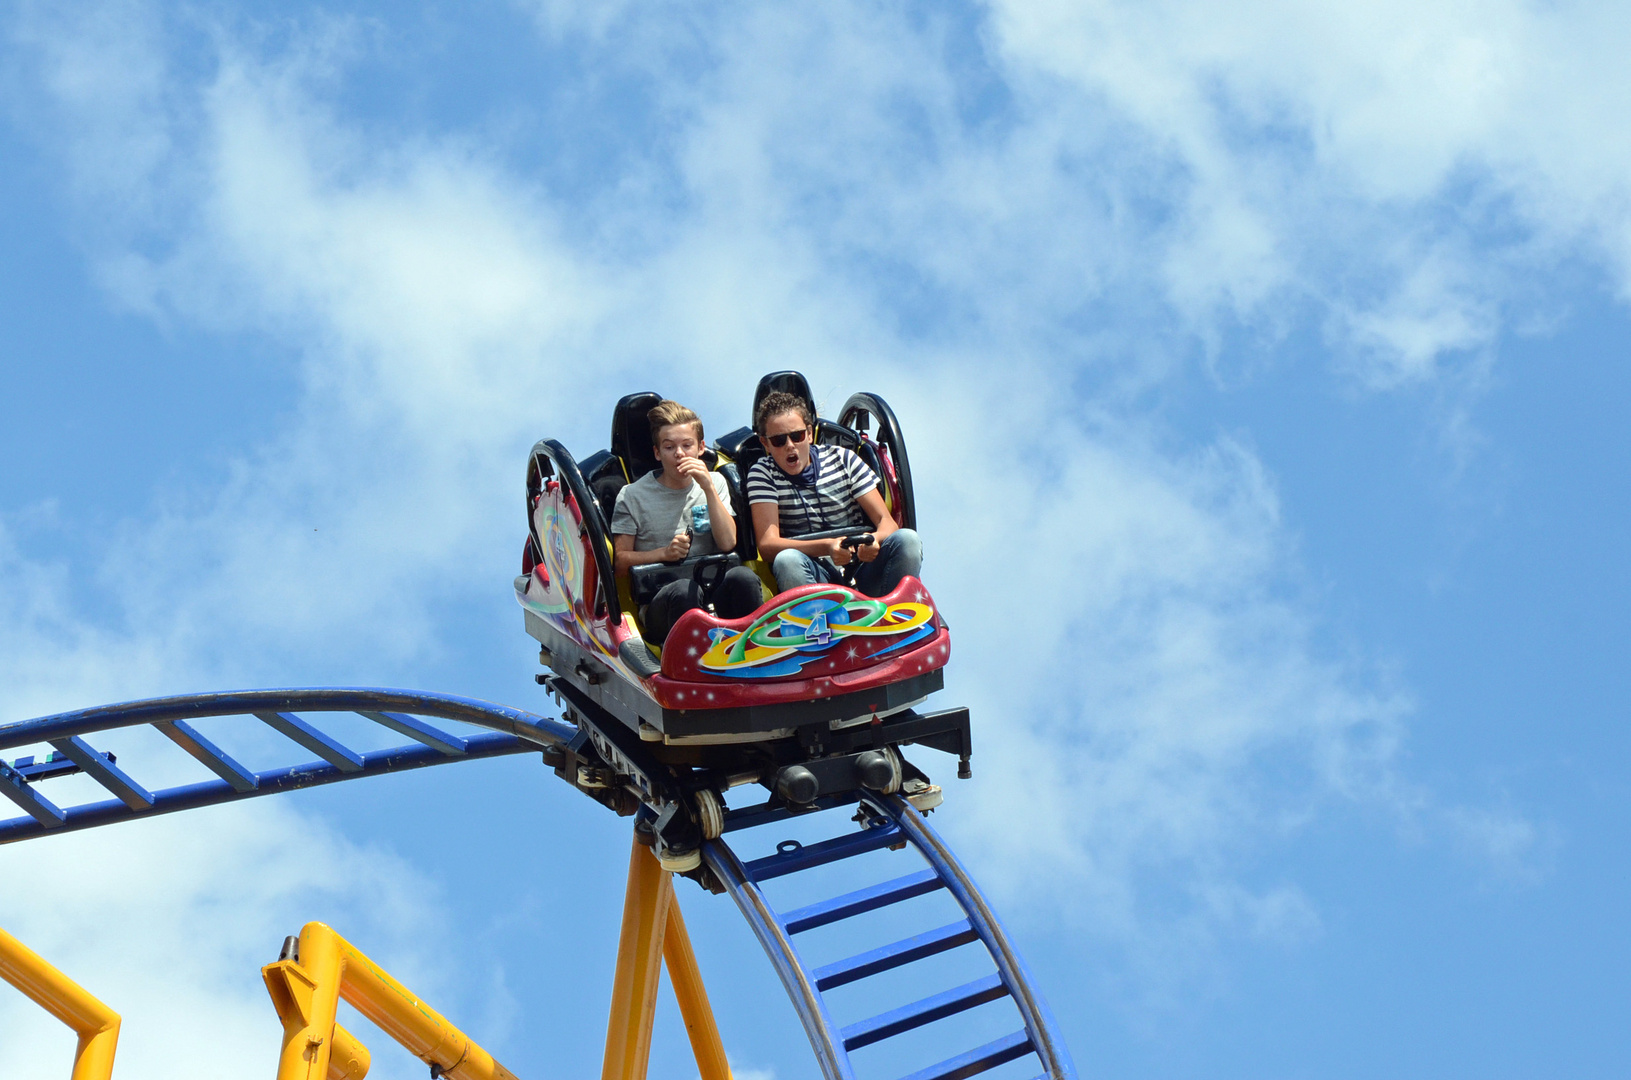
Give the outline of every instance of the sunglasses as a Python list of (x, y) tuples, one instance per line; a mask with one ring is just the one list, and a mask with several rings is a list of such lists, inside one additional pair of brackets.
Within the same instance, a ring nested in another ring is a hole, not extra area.
[(767, 442), (774, 448), (783, 448), (790, 440), (795, 444), (802, 443), (808, 435), (808, 429), (801, 429), (791, 432), (765, 436)]

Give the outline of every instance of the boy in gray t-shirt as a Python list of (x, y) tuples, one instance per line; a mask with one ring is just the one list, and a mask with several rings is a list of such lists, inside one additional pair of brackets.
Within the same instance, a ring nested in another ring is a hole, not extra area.
[[(710, 471), (700, 458), (704, 446), (702, 424), (694, 412), (676, 402), (664, 400), (649, 412), (654, 451), (663, 468), (626, 485), (618, 494), (611, 520), (615, 573), (625, 576), (633, 566), (658, 562), (667, 563), (732, 550), (736, 544), (736, 524), (723, 477)], [(663, 586), (639, 615), (647, 641), (661, 644), (682, 612), (702, 605), (701, 590), (688, 575)], [(727, 572), (714, 594), (714, 608), (722, 618), (738, 618), (752, 613), (764, 599), (757, 574), (745, 567), (736, 567)]]
[[(712, 528), (712, 507), (702, 488), (688, 479), (682, 489), (675, 490), (662, 482), (661, 473), (651, 473), (624, 487), (618, 494), (610, 526), (613, 535), (631, 535), (636, 553), (664, 548), (681, 533), (690, 533), (690, 542), (686, 558), (716, 553), (720, 550)], [(733, 517), (724, 477), (717, 473), (705, 472), (716, 496), (715, 503)]]

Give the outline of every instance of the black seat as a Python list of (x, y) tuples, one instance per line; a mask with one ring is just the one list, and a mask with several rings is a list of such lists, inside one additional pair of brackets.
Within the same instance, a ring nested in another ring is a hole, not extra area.
[[(586, 480), (600, 505), (605, 521), (610, 522), (617, 495), (625, 485), (661, 467), (656, 459), (651, 442), (648, 414), (664, 398), (659, 394), (648, 391), (627, 395), (618, 401), (613, 414), (609, 454), (604, 457), (597, 453), (585, 462)], [(586, 467), (592, 462), (594, 466), (592, 472)]]
[(885, 471), (876, 449), (876, 445), (870, 441), (858, 441), (855, 446), (850, 447), (871, 470), (879, 476), (881, 490), (885, 484)]
[[(750, 413), (750, 425), (757, 414), (759, 406), (765, 397), (773, 391), (782, 391), (804, 398), (812, 416), (816, 415), (815, 404), (807, 380), (799, 371), (786, 370), (768, 374), (761, 378), (756, 388)], [(750, 426), (733, 431), (716, 444), (735, 461), (741, 476), (744, 480), (753, 464), (765, 454), (757, 436), (757, 432)]]
[(759, 406), (767, 395), (776, 390), (792, 394), (804, 400), (812, 417), (818, 413), (807, 379), (799, 372), (792, 370), (785, 370), (770, 373), (762, 377), (755, 390), (750, 419), (756, 417)]
[(725, 478), (728, 494), (737, 524), (737, 542), (734, 550), (743, 563), (758, 558), (750, 508), (747, 502), (743, 480), (739, 467), (735, 462), (725, 462), (715, 468)]
[(650, 411), (664, 399), (656, 392), (642, 392), (622, 397), (614, 410), (610, 446), (612, 453), (622, 459), (628, 472), (627, 480), (631, 482), (661, 467), (655, 455), (652, 442), (649, 415)]
[(617, 494), (626, 483), (624, 467), (620, 459), (606, 450), (599, 450), (579, 463), (585, 481), (600, 508), (603, 519), (609, 524)]

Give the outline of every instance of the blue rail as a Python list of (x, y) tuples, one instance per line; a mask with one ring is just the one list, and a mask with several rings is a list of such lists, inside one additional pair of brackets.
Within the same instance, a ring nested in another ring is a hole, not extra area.
[[(128, 820), (393, 772), (531, 751), (570, 740), (577, 730), (571, 725), (508, 707), (451, 695), (380, 688), (316, 688), (258, 690), (159, 698), (93, 708), (0, 725), (0, 750), (46, 742), (56, 749), (45, 762), (0, 760), (0, 792), (25, 811), (25, 816), (0, 822), (0, 844)], [(110, 754), (98, 752), (82, 736), (148, 724), (220, 778), (153, 792), (125, 772)], [(258, 772), (245, 767), (188, 722), (223, 715), (256, 719), (321, 759), (293, 763)], [(356, 752), (299, 714), (352, 713), (413, 740), (410, 744), (371, 752)], [(81, 771), (113, 795), (113, 799), (60, 808), (38, 789), (39, 780)], [(468, 737), (445, 731), (419, 717), (453, 720), (488, 729)]]
[[(1075, 1080), (1077, 1074), (1050, 1015), (999, 920), (956, 858), (918, 812), (900, 798), (863, 794), (860, 824), (812, 844), (784, 841), (772, 854), (743, 863), (723, 838), (703, 845), (707, 866), (725, 886), (771, 960), (796, 1009), (826, 1080), (856, 1080), (849, 1053), (980, 1007), (1006, 1001), (1017, 1014), (1017, 1029), (917, 1069), (902, 1080), (964, 1080), (1007, 1063), (1034, 1056), (1045, 1080)], [(47, 743), (55, 750), (44, 759), (0, 760), (0, 793), (21, 806), (24, 816), (0, 822), (0, 844), (391, 772), (538, 750), (574, 740), (576, 726), (507, 707), (450, 695), (376, 688), (258, 690), (153, 699), (71, 712), (0, 726), (0, 750)], [(841, 1027), (835, 1024), (824, 995), (836, 987), (850, 985), (978, 942), (992, 965), (984, 975)], [(943, 893), (953, 899), (961, 918), (811, 969), (793, 941), (800, 933), (864, 918), (910, 899)], [(129, 773), (133, 766), (95, 748), (86, 737), (146, 724), (214, 773), (217, 779), (154, 791)], [(922, 861), (905, 873), (778, 914), (760, 884), (826, 866), (842, 873), (867, 861), (851, 859), (885, 849), (914, 850)], [(198, 719), (230, 715), (282, 734), (281, 745), (317, 756), (262, 771), (250, 770), (192, 725)], [(354, 714), (410, 740), (405, 746), (358, 752), (313, 721), (336, 712)], [(90, 777), (113, 797), (61, 808), (41, 793), (38, 785), (71, 772)], [(727, 813), (726, 832), (762, 826), (789, 816), (774, 802)], [(856, 796), (834, 796), (806, 819), (847, 820)], [(486, 730), (466, 736), (438, 727), (428, 719), (454, 720)]]
[[(735, 902), (769, 956), (796, 1009), (827, 1080), (856, 1080), (849, 1053), (987, 1003), (1009, 998), (1018, 1014), (1020, 1029), (912, 1072), (905, 1080), (961, 1080), (1033, 1054), (1050, 1080), (1074, 1080), (1077, 1074), (1053, 1020), (1001, 924), (960, 863), (917, 811), (899, 798), (867, 795), (862, 800), (871, 813), (860, 827), (808, 846), (784, 841), (775, 853), (744, 864), (723, 839), (705, 844), (703, 857)], [(979, 941), (995, 968), (980, 978), (840, 1028), (834, 1022), (822, 993)], [(796, 935), (944, 889), (963, 912), (958, 921), (813, 969), (808, 967), (793, 940)], [(772, 909), (760, 883), (877, 850), (907, 846), (917, 851), (928, 867), (781, 914)], [(777, 815), (755, 808), (727, 816), (726, 832), (763, 823)]]

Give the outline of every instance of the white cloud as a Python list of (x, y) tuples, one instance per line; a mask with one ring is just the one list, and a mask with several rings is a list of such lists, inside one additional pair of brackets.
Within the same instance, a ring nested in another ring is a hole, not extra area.
[[(1527, 228), (1566, 237), (1620, 190), (1588, 161), (1573, 171), (1491, 148), (1524, 117), (1497, 75), (1519, 32), (1462, 40), (1448, 15), (1406, 40), (1375, 33), (1339, 10), (1258, 24), (1191, 9), (1062, 9), (1012, 4), (973, 37), (1000, 103), (982, 120), (966, 72), (945, 60), (957, 28), (869, 11), (751, 10), (716, 37), (701, 76), (660, 90), (673, 135), (630, 181), (567, 206), (472, 140), (388, 137), (347, 116), (327, 89), (328, 38), (274, 55), (225, 31), (208, 74), (173, 72), (162, 33), (128, 7), (98, 8), (109, 23), (135, 25), (101, 75), (131, 87), (82, 91), (76, 77), (104, 37), (56, 28), (23, 35), (64, 132), (68, 174), (88, 194), (133, 185), (111, 210), (117, 236), (157, 233), (163, 244), (88, 240), (124, 303), (164, 319), (271, 334), (300, 356), (305, 396), (285, 433), (251, 438), (229, 484), (182, 499), (158, 522), (128, 522), (98, 578), (115, 610), (76, 615), (61, 569), (12, 557), (2, 568), (15, 702), (116, 696), (135, 676), (76, 682), (105, 655), (143, 658), (149, 683), (174, 672), (232, 683), (384, 656), (399, 669), (443, 645), (434, 609), (505, 587), (522, 451), (546, 431), (587, 450), (602, 434), (608, 404), (637, 380), (684, 393), (713, 416), (741, 417), (750, 380), (773, 366), (805, 366), (820, 388), (879, 389), (906, 414), (929, 538), (929, 577), (957, 624), (956, 691), (977, 710), (982, 783), (968, 799), (983, 812), (957, 825), (1003, 882), (1042, 872), (1113, 933), (1136, 939), (1158, 923), (1296, 939), (1319, 922), (1293, 884), (1241, 885), (1237, 853), (1272, 841), (1332, 800), (1354, 798), (1414, 812), (1392, 775), (1405, 695), (1314, 646), (1318, 602), (1297, 592), (1297, 553), (1263, 462), (1228, 438), (1183, 444), (1144, 418), (1131, 392), (1181, 373), (1191, 340), (1215, 341), (1224, 316), (1281, 325), (1311, 304), (1378, 386), (1430, 377), (1444, 353), (1482, 349), (1501, 325), (1501, 275), (1476, 271), (1480, 243), (1432, 230), (1469, 161), (1478, 185), (1517, 200)], [(1179, 884), (1173, 908), (1152, 907), (1153, 878)], [(1032, 825), (1018, 837), (1000, 827), (1019, 806)], [(569, 213), (607, 222), (567, 237)], [(141, 103), (109, 118), (106, 97)], [(621, 47), (594, 19), (587, 37)]]
[[(1051, 410), (1045, 386), (996, 372), (933, 397), (943, 423), (912, 444), (928, 451), (913, 462), (929, 521), (929, 579), (954, 622), (953, 696), (973, 707), (978, 738), (975, 785), (949, 784), (949, 795), (972, 812), (947, 821), (1004, 905), (1046, 912), (1079, 933), (1106, 936), (1156, 950), (1169, 935), (1199, 936), (1202, 930), (1269, 934), (1270, 912), (1307, 929), (1318, 917), (1293, 917), (1284, 884), (1256, 895), (1236, 878), (1240, 867), (1333, 802), (1356, 800), (1410, 818), (1423, 810), (1397, 788), (1395, 754), (1408, 704), (1372, 676), (1318, 656), (1308, 602), (1294, 589), (1295, 550), (1283, 533), (1274, 488), (1251, 453), (1225, 440), (1188, 459), (1164, 456), (1136, 432)], [(1002, 432), (1015, 441), (1006, 446), (946, 436), (973, 430)], [(1018, 546), (1012, 524), (1027, 528)]]
[[(97, 237), (103, 225), (139, 223), (160, 208), (168, 189), (161, 179), (174, 173), (177, 147), (171, 124), (161, 122), (175, 86), (159, 24), (142, 0), (114, 0), (104, 3), (49, 10), (43, 5), (25, 1), (5, 21), (10, 73), (7, 79), (15, 95), (7, 111), (15, 122), (46, 134), (62, 119), (70, 126), (60, 145), (70, 164), (63, 177), (83, 203), (81, 225)], [(30, 92), (30, 80), (37, 80), (44, 94)]]
[(1439, 361), (1445, 355), (1479, 350), (1495, 338), (1500, 321), (1488, 291), (1472, 287), (1464, 280), (1471, 261), (1435, 252), (1414, 252), (1409, 269), (1381, 301), (1366, 308), (1337, 308), (1336, 319), (1346, 323), (1346, 333), (1339, 335), (1355, 342), (1367, 362), (1358, 373), (1371, 384), (1384, 388), (1432, 377)]
[(1458, 840), (1472, 863), (1490, 873), (1496, 881), (1536, 882), (1548, 872), (1561, 840), (1555, 828), (1537, 823), (1522, 813), (1508, 807), (1449, 806), (1441, 811), (1449, 830)]
[[(1517, 280), (1572, 252), (1605, 264), (1623, 295), (1631, 285), (1631, 264), (1625, 256), (1631, 147), (1622, 118), (1631, 102), (1631, 82), (1610, 43), (1625, 40), (1626, 14), (1613, 6), (1528, 4), (1510, 0), (1415, 5), (1269, 4), (1246, 11), (1187, 2), (1066, 4), (1045, 0), (993, 0), (993, 38), (1018, 80), (1030, 71), (1073, 87), (1083, 96), (1067, 106), (1078, 114), (1104, 107), (1139, 130), (1142, 142), (1183, 179), (1170, 189), (1181, 223), (1166, 254), (1175, 300), (1195, 316), (1216, 304), (1252, 320), (1289, 296), (1309, 292), (1351, 315), (1336, 338), (1375, 353), (1380, 383), (1430, 375), (1435, 356), (1492, 344), (1508, 306), (1526, 298)], [(1037, 95), (1068, 102), (1045, 81)], [(1457, 246), (1451, 266), (1438, 233)]]

